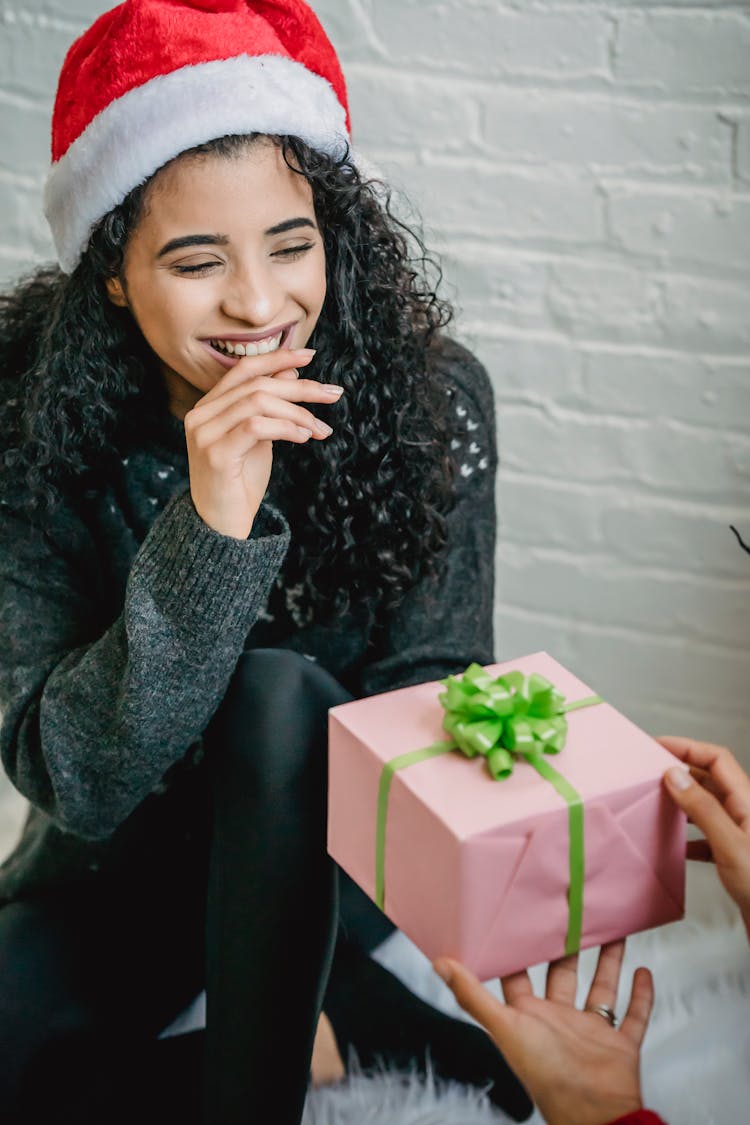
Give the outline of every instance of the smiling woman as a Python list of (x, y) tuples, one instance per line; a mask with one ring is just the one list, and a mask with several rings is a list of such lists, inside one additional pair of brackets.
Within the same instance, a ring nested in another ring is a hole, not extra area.
[[(21, 843), (0, 871), (0, 1098), (4, 1120), (130, 1121), (162, 1089), (156, 1120), (299, 1122), (321, 1005), (343, 1056), (355, 1046), (362, 1062), (424, 1068), (489, 1089), (492, 1100), (520, 1119), (531, 1105), (485, 1033), (423, 1004), (367, 955), (390, 926), (328, 859), (325, 848), (325, 749), (327, 709), (345, 699), (432, 679), (492, 658), (495, 439), (491, 391), (483, 368), (443, 332), (451, 316), (419, 238), (392, 216), (387, 186), (364, 178), (350, 148), (345, 85), (334, 50), (303, 0), (273, 3), (125, 0), (72, 45), (59, 80), (46, 206), (60, 261), (20, 283), (0, 302), (0, 416), (4, 433), (0, 485), (1, 750), (7, 774), (32, 806)], [(155, 1060), (158, 1034), (204, 986), (208, 1022), (175, 1072)]]
[[(143, 211), (127, 244), (121, 273), (105, 283), (112, 303), (127, 308), (160, 363), (172, 413), (181, 418), (218, 380), (224, 370), (235, 366), (240, 356), (267, 354), (280, 348), (299, 349), (306, 345), (318, 321), (326, 293), (325, 251), (316, 220), (311, 187), (305, 178), (287, 165), (281, 148), (266, 138), (242, 139), (230, 158), (204, 152), (178, 158), (162, 169), (143, 198)], [(213, 228), (217, 215), (223, 227), (215, 233), (199, 233)]]

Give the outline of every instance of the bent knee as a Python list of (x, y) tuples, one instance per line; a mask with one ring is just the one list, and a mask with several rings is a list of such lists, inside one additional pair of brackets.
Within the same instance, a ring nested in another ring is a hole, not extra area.
[(209, 746), (212, 752), (243, 761), (257, 784), (272, 787), (324, 774), (327, 739), (328, 709), (340, 703), (348, 701), (351, 697), (332, 675), (310, 659), (294, 651), (282, 649), (258, 649), (244, 652), (239, 660), (229, 688), (210, 728)]

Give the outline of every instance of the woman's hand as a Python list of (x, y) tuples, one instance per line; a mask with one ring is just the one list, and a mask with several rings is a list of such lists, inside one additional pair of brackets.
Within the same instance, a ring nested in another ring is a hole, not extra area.
[(688, 858), (713, 861), (724, 886), (739, 908), (750, 940), (750, 779), (727, 748), (682, 737), (662, 737), (657, 740), (689, 768), (674, 767), (665, 774), (665, 785), (673, 800), (687, 813), (689, 820), (703, 832), (705, 840), (689, 841)]
[[(452, 990), (460, 1005), (485, 1027), (530, 1094), (549, 1125), (603, 1125), (642, 1107), (639, 1072), (640, 1049), (653, 1005), (653, 985), (650, 972), (642, 967), (635, 972), (628, 1011), (618, 1031), (599, 1014), (574, 1008), (577, 983), (577, 954), (552, 963), (548, 970), (545, 999), (535, 997), (526, 971), (502, 978), (505, 1006), (492, 996), (468, 970), (453, 960), (439, 959), (433, 965)], [(619, 941), (602, 947), (586, 1006), (605, 1005), (613, 1009), (616, 999), (625, 942)]]
[(303, 444), (313, 437), (322, 441), (333, 431), (300, 403), (332, 404), (338, 401), (343, 389), (300, 378), (295, 368), (308, 364), (315, 353), (310, 350), (290, 351), (283, 349), (268, 354), (241, 358), (184, 417), (189, 465), (191, 494), (196, 510), (206, 524), (222, 534), (241, 539), (247, 538), (269, 483), (272, 464), (272, 442), (282, 440)]

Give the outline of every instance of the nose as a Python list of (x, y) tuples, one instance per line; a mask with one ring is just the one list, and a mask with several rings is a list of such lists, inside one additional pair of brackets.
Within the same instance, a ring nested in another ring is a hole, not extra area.
[(256, 261), (252, 265), (231, 272), (228, 276), (225, 290), (222, 299), (222, 311), (228, 318), (260, 328), (274, 322), (284, 303), (284, 292), (273, 270)]

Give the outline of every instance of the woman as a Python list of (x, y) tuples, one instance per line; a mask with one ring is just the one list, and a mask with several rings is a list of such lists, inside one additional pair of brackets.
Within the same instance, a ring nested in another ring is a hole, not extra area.
[[(176, 1119), (178, 1092), (195, 1094), (203, 1070), (205, 1121), (300, 1120), (318, 1014), (323, 1003), (342, 1051), (405, 1066), (428, 1049), (438, 1074), (490, 1086), (491, 1098), (520, 1119), (530, 1102), (484, 1033), (425, 1006), (365, 955), (388, 928), (350, 883), (343, 887), (338, 944), (335, 872), (325, 853), (325, 748), (327, 708), (348, 698), (444, 676), (475, 660), (491, 661), (495, 454), (491, 392), (482, 367), (441, 333), (451, 315), (428, 281), (422, 247), (390, 213), (386, 191), (362, 177), (351, 154), (344, 82), (335, 52), (302, 0), (248, 3), (243, 0), (128, 0), (99, 19), (71, 48), (61, 74), (53, 123), (53, 163), (45, 200), (61, 267), (40, 271), (4, 299), (2, 330), (3, 471), (0, 516), (0, 599), (4, 644), (0, 662), (1, 750), (8, 775), (33, 806), (21, 842), (3, 868), (0, 884), (0, 1100), (6, 1120), (121, 1118), (146, 1111), (140, 1094), (176, 1051), (178, 1074), (153, 1117)], [(188, 1041), (197, 1065), (187, 1069), (174, 1043), (155, 1060), (155, 1036), (206, 985), (207, 1034)]]

